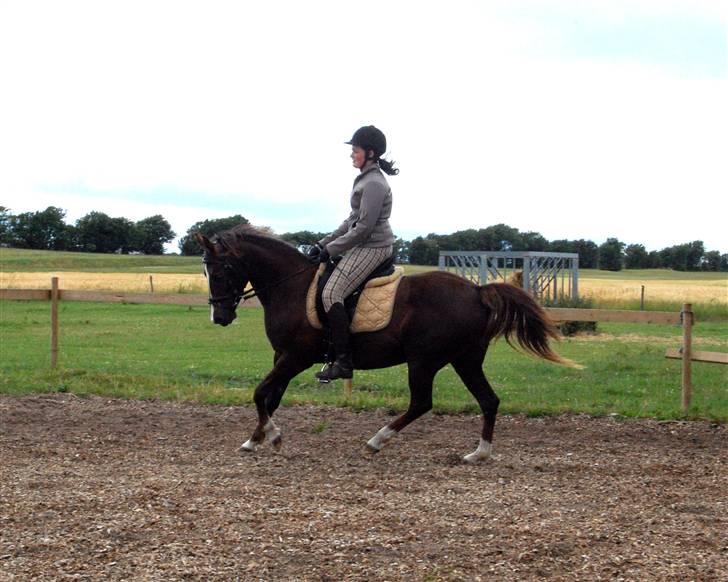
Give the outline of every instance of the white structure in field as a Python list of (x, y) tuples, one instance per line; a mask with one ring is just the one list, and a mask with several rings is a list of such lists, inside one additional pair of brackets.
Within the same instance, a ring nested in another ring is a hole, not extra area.
[(559, 253), (528, 251), (441, 251), (439, 255), (439, 270), (454, 273), (482, 285), (492, 282), (505, 282), (520, 283), (523, 289), (530, 292), (542, 301), (554, 304), (570, 299), (578, 299), (578, 253)]

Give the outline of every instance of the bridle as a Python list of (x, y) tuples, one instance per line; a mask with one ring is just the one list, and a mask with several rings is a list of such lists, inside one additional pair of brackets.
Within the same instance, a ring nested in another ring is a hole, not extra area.
[(207, 303), (214, 306), (229, 300), (233, 301), (233, 311), (237, 308), (240, 302), (256, 297), (260, 293), (277, 286), (286, 281), (309, 270), (308, 266), (282, 278), (275, 282), (261, 287), (257, 289), (252, 287), (246, 290), (235, 285), (232, 281), (231, 275), (235, 275), (239, 280), (248, 281), (247, 275), (242, 275), (236, 266), (226, 257), (210, 257), (207, 252), (203, 257), (203, 264), (208, 265), (223, 265), (223, 271), (228, 292), (224, 294), (215, 296), (211, 295)]
[(244, 301), (256, 295), (255, 290), (251, 288), (247, 291), (236, 286), (232, 281), (231, 275), (236, 275), (239, 280), (246, 280), (246, 277), (241, 277), (239, 272), (236, 267), (226, 258), (210, 257), (206, 252), (203, 258), (203, 264), (208, 265), (223, 265), (223, 271), (228, 292), (224, 294), (215, 296), (211, 294), (208, 300), (208, 304), (213, 305), (217, 305), (229, 300), (233, 301), (233, 310), (237, 308), (241, 300)]

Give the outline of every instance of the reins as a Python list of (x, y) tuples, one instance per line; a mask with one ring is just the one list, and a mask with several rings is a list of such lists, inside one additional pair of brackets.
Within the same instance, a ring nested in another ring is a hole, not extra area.
[[(213, 305), (228, 300), (232, 299), (234, 304), (235, 309), (242, 300), (244, 302), (257, 296), (261, 293), (271, 288), (276, 287), (288, 280), (309, 270), (307, 266), (274, 282), (256, 289), (251, 284), (251, 288), (246, 290), (236, 289), (229, 276), (227, 276), (227, 282), (235, 291), (217, 296), (211, 296), (208, 300), (208, 304)], [(208, 264), (222, 263), (225, 271), (231, 271), (241, 279), (245, 279), (248, 277), (242, 277), (234, 265), (227, 258), (221, 259), (216, 257), (212, 259), (203, 256), (203, 263)]]
[(263, 292), (271, 288), (276, 287), (286, 281), (298, 275), (303, 273), (309, 269), (308, 265), (302, 269), (284, 277), (273, 283), (264, 286), (258, 289), (253, 288), (251, 283), (251, 288), (243, 292), (240, 296), (243, 302), (254, 297), (258, 296), (259, 292)]

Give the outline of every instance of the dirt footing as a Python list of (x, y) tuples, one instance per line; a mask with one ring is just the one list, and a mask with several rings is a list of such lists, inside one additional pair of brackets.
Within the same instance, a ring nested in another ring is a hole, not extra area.
[(493, 460), (478, 466), (465, 465), (460, 458), (477, 447), (481, 420), (475, 416), (426, 416), (397, 436), (376, 456), (365, 453), (364, 442), (392, 418), (383, 413), (311, 407), (283, 408), (275, 417), (284, 437), (280, 454), (267, 447), (251, 455), (236, 452), (255, 426), (254, 412), (251, 408), (221, 407), (54, 396), (0, 397), (0, 580), (186, 580), (522, 580), (550, 578), (561, 580), (719, 580), (728, 573), (728, 429), (708, 422), (666, 422), (566, 416), (550, 418), (498, 417)]

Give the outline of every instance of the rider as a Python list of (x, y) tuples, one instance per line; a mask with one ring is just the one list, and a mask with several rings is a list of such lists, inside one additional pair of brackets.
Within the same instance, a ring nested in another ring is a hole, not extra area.
[(336, 359), (334, 363), (315, 376), (322, 381), (353, 377), (353, 365), (349, 337), (350, 322), (343, 300), (356, 289), (378, 266), (391, 257), (393, 250), (394, 236), (388, 221), (391, 213), (392, 201), (391, 190), (382, 172), (394, 176), (400, 172), (392, 162), (382, 158), (386, 150), (386, 138), (382, 131), (371, 125), (359, 128), (347, 144), (352, 146), (351, 158), (355, 167), (360, 170), (360, 174), (355, 178), (350, 200), (352, 212), (337, 229), (322, 239), (308, 252), (311, 260), (326, 263), (332, 258), (344, 255), (324, 287), (322, 299), (331, 330)]

